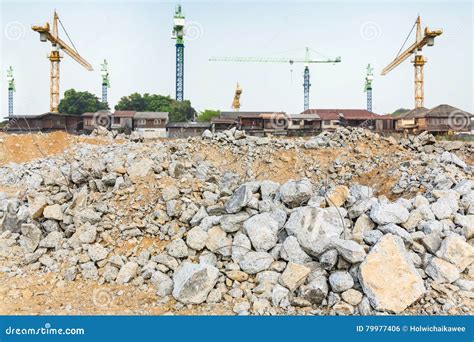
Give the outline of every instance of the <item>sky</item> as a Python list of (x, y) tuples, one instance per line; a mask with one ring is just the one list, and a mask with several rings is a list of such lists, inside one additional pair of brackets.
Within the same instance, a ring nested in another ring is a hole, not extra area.
[[(185, 80), (184, 95), (198, 111), (206, 109), (230, 110), (236, 83), (242, 86), (241, 111), (284, 111), (288, 113), (303, 112), (303, 64), (210, 62), (208, 58), (218, 56), (303, 58), (307, 46), (316, 52), (310, 56), (317, 59), (341, 57), (342, 63), (311, 65), (310, 108), (366, 108), (366, 95), (363, 91), (367, 63), (374, 67), (373, 97), (373, 111), (380, 114), (389, 113), (401, 107), (414, 108), (414, 71), (409, 59), (385, 76), (380, 75), (381, 70), (396, 57), (419, 13), (423, 24), (431, 29), (442, 28), (444, 33), (436, 38), (434, 47), (424, 47), (423, 54), (429, 60), (425, 66), (425, 107), (431, 108), (444, 102), (473, 113), (473, 62), (474, 14), (472, 1), (376, 1), (182, 1), (187, 27), (185, 41)], [(110, 75), (109, 104), (113, 107), (121, 97), (136, 92), (175, 96), (175, 41), (171, 39), (175, 2), (167, 1), (14, 1), (0, 0), (1, 39), (0, 44), (1, 116), (7, 116), (7, 93), (6, 68), (13, 66), (15, 79), (14, 108), (16, 115), (33, 115), (49, 111), (49, 43), (40, 42), (38, 33), (31, 30), (31, 26), (51, 22), (55, 9), (80, 54), (93, 65), (95, 71), (89, 72), (66, 54), (61, 62), (60, 97), (66, 90), (72, 88), (101, 96), (100, 62), (107, 58)], [(404, 47), (415, 41), (413, 33)], [(69, 42), (62, 30), (59, 37)]]

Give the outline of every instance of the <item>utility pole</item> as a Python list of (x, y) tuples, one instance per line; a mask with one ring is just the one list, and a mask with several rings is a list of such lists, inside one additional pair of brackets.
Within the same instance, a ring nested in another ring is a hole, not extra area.
[(172, 39), (176, 39), (176, 100), (180, 102), (184, 100), (184, 32), (185, 18), (183, 14), (181, 9), (181, 5), (177, 5), (176, 8), (174, 18), (174, 24), (172, 34)]
[(15, 88), (15, 84), (13, 74), (13, 70), (11, 66), (7, 70), (8, 91), (8, 116), (11, 117), (13, 116), (13, 94), (16, 90)]
[(103, 62), (101, 65), (102, 87), (102, 101), (104, 104), (108, 103), (107, 96), (107, 89), (110, 88), (110, 84), (108, 68), (108, 64), (105, 58)]
[(365, 79), (365, 86), (364, 90), (367, 94), (367, 110), (372, 113), (372, 92), (373, 72), (373, 68), (368, 63), (367, 69), (367, 73)]

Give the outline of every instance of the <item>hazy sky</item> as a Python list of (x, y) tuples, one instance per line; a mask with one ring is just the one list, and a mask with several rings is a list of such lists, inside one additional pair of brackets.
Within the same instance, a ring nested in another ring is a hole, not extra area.
[[(383, 114), (401, 107), (414, 108), (413, 66), (408, 59), (385, 77), (379, 73), (396, 55), (419, 13), (423, 24), (433, 28), (442, 28), (445, 32), (435, 40), (435, 47), (425, 47), (424, 54), (428, 59), (425, 69), (425, 106), (429, 108), (445, 102), (473, 113), (473, 30), (474, 16), (472, 2), (392, 1), (363, 2), (359, 1), (182, 1), (188, 27), (185, 45), (185, 96), (197, 110), (210, 109), (230, 110), (236, 81), (242, 85), (241, 110), (284, 111), (297, 114), (303, 110), (303, 66), (271, 63), (236, 63), (208, 62), (211, 56), (303, 57), (305, 45), (322, 54), (313, 56), (342, 57), (342, 63), (311, 65), (310, 108), (366, 108), (366, 95), (363, 90), (366, 67), (369, 62), (376, 68), (373, 95), (373, 111)], [(50, 22), (55, 8), (81, 55), (95, 67), (90, 73), (65, 54), (61, 64), (61, 93), (70, 88), (89, 91), (101, 96), (100, 62), (105, 58), (109, 61), (110, 75), (109, 102), (113, 108), (120, 97), (134, 92), (153, 93), (175, 96), (175, 47), (171, 35), (175, 2), (165, 1), (1, 1), (1, 115), (7, 115), (7, 91), (5, 71), (12, 64), (16, 79), (15, 114), (39, 114), (49, 110), (49, 62), (47, 57), (51, 44), (40, 42), (38, 33), (31, 30), (31, 25)], [(60, 37), (67, 42), (66, 35), (60, 30)], [(415, 41), (412, 35), (405, 46)]]

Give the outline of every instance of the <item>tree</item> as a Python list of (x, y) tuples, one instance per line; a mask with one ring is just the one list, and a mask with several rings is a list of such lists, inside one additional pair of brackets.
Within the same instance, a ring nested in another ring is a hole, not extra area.
[(178, 102), (170, 97), (156, 94), (150, 94), (146, 93), (143, 95), (137, 93), (132, 94), (121, 98), (115, 108), (117, 110), (145, 111), (156, 112), (169, 112), (169, 119), (171, 122), (188, 121), (193, 119), (196, 113), (189, 100)]
[(220, 111), (218, 110), (213, 110), (207, 109), (199, 113), (199, 116), (197, 117), (197, 121), (202, 122), (209, 122), (213, 119), (212, 118), (218, 117), (220, 115)]
[(101, 102), (97, 96), (86, 91), (77, 91), (74, 89), (70, 89), (64, 92), (64, 98), (60, 100), (59, 107), (59, 112), (69, 114), (82, 114), (86, 112), (96, 112), (101, 110), (105, 110), (109, 109), (108, 104)]
[(398, 109), (392, 113), (390, 115), (394, 117), (400, 116), (401, 115), (409, 111), (409, 109), (401, 108)]

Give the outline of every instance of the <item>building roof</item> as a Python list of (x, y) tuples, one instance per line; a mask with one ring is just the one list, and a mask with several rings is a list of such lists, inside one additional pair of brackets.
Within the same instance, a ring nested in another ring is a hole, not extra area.
[(134, 116), (135, 119), (168, 119), (169, 113), (167, 112), (136, 112)]
[(207, 122), (171, 122), (166, 125), (167, 128), (209, 128), (211, 127), (211, 123)]
[(28, 115), (15, 115), (11, 117), (8, 117), (7, 115), (6, 119), (35, 119), (44, 117), (50, 115), (54, 115), (62, 117), (64, 116), (71, 117), (81, 117), (81, 115), (75, 114), (59, 113), (47, 112), (42, 114)]
[(420, 108), (415, 108), (406, 112), (398, 117), (400, 119), (410, 119), (424, 117), (425, 113), (428, 112), (428, 109), (424, 107), (418, 107)]
[(424, 116), (427, 117), (440, 117), (444, 118), (445, 117), (449, 117), (453, 115), (464, 115), (468, 117), (472, 117), (473, 115), (472, 114), (452, 106), (446, 104), (442, 104), (438, 106), (433, 108), (426, 112)]
[(238, 117), (253, 117), (257, 116), (261, 114), (284, 113), (285, 112), (267, 111), (227, 111), (229, 112), (223, 111), (225, 112), (221, 112), (219, 118), (222, 119), (238, 119)]
[(232, 124), (237, 122), (237, 120), (236, 119), (228, 118), (230, 119), (217, 117), (211, 119), (211, 123), (223, 123)]
[(317, 114), (291, 114), (287, 116), (291, 119), (296, 119), (313, 120), (321, 120), (320, 116)]
[(346, 120), (372, 120), (379, 119), (385, 120), (392, 119), (388, 116), (383, 116), (369, 111), (364, 109), (308, 109), (301, 113), (303, 115), (313, 114), (317, 114), (323, 120), (337, 120), (343, 118)]
[(84, 117), (92, 117), (99, 114), (102, 115), (111, 115), (110, 111), (104, 110), (103, 111), (93, 112), (86, 112), (81, 115)]
[(115, 117), (133, 118), (136, 112), (137, 111), (116, 111), (111, 115)]

